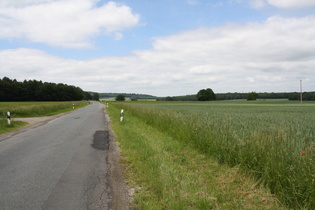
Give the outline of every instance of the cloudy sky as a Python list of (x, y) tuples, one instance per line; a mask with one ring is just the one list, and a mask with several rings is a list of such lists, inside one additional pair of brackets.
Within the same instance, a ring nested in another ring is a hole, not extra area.
[(84, 91), (107, 92), (140, 93), (158, 96), (173, 96), (193, 94), (204, 88), (212, 88), (215, 93), (236, 92), (280, 92), (299, 91), (299, 83), (302, 78), (304, 91), (315, 91), (315, 0), (129, 0), (115, 1), (93, 0), (0, 0), (0, 78), (5, 76), (19, 81), (36, 79), (46, 82), (63, 83), (81, 87)]

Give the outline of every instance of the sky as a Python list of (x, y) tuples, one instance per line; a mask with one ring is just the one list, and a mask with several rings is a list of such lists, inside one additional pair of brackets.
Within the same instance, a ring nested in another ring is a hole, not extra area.
[(315, 0), (128, 0), (116, 1), (94, 0), (0, 0), (0, 78), (7, 77), (20, 81), (29, 80), (40, 80), (44, 82), (62, 83), (77, 86), (84, 90), (102, 93), (107, 92), (148, 94), (156, 96), (174, 96), (195, 94), (201, 89), (211, 88), (215, 93), (240, 92), (300, 92), (300, 80), (303, 80), (303, 91), (315, 91)]

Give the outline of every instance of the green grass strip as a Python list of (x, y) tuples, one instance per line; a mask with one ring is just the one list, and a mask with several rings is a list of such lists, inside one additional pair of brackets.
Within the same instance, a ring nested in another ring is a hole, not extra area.
[(6, 119), (0, 119), (0, 134), (7, 133), (5, 132), (10, 132), (14, 130), (18, 129), (27, 125), (28, 124), (27, 122), (17, 121), (11, 121), (10, 125), (9, 126)]
[(107, 111), (111, 118), (111, 123), (121, 150), (122, 162), (124, 166), (128, 184), (137, 190), (134, 196), (133, 208), (138, 209), (250, 209), (281, 209), (283, 208), (271, 194), (257, 182), (242, 173), (238, 167), (230, 167), (226, 165), (222, 165), (185, 142), (179, 141), (166, 132), (163, 132), (151, 126), (127, 111), (123, 122), (119, 122), (120, 109), (111, 104)]

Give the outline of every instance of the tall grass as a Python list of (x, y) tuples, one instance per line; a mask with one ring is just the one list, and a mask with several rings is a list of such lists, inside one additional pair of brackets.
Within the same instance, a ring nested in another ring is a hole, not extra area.
[(300, 208), (315, 209), (315, 152), (314, 105), (301, 106), (277, 104), (236, 104), (224, 104), (216, 103), (208, 104), (204, 103), (162, 104), (121, 103), (114, 105), (125, 109), (125, 115), (130, 114), (168, 134), (181, 143), (194, 148), (206, 155), (214, 158), (220, 163), (232, 166), (238, 165), (242, 170), (251, 175), (270, 189), (278, 198), (281, 202), (291, 208)]
[(245, 175), (240, 171), (238, 166), (234, 167), (219, 164), (211, 158), (201, 153), (197, 150), (175, 139), (166, 133), (157, 129), (153, 126), (146, 124), (143, 120), (132, 115), (128, 112), (123, 122), (119, 122), (119, 117), (120, 110), (113, 106), (107, 109), (107, 113), (111, 116), (111, 124), (120, 147), (122, 162), (125, 167), (125, 173), (128, 185), (133, 187), (137, 190), (133, 197), (134, 200), (132, 204), (132, 209), (284, 209), (274, 197), (270, 194), (269, 190), (256, 184), (254, 180)]

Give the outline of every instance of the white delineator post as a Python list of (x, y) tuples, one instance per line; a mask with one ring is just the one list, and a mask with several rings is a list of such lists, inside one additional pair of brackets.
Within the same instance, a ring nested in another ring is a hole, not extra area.
[(7, 120), (9, 126), (11, 121), (10, 113), (8, 110), (7, 115)]
[(73, 110), (74, 108), (74, 103), (73, 105)]
[(120, 122), (124, 121), (123, 120), (124, 114), (124, 110), (122, 108), (120, 115)]

